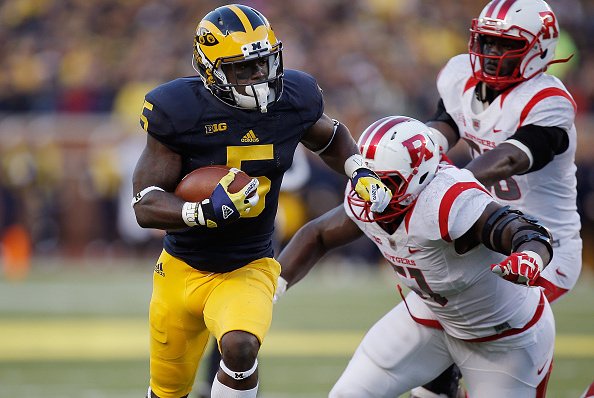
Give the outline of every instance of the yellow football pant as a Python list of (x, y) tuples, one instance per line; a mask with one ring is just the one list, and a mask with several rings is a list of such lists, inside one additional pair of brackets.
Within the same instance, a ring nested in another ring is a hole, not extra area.
[(163, 250), (155, 267), (149, 317), (150, 329), (150, 385), (153, 392), (162, 398), (178, 398), (188, 394), (191, 390), (198, 366), (211, 333), (220, 343), (220, 338), (229, 331), (240, 330), (254, 334), (262, 342), (270, 326), (272, 319), (272, 299), (280, 272), (280, 264), (272, 258), (264, 258), (256, 260), (241, 268), (227, 273), (214, 273), (196, 270)]

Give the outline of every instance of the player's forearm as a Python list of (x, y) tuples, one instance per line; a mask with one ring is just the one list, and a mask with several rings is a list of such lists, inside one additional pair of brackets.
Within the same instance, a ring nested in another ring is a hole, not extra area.
[(282, 269), (281, 275), (287, 282), (289, 287), (304, 278), (327, 251), (322, 242), (319, 235), (306, 225), (301, 229), (297, 233), (284, 248), (277, 259), (281, 265)]
[(185, 223), (182, 217), (182, 208), (184, 201), (169, 193), (165, 192), (152, 192), (133, 206), (137, 222), (142, 228), (151, 228), (164, 230), (169, 229), (178, 229), (189, 227)]
[(529, 162), (523, 153), (513, 146), (505, 143), (492, 150), (486, 152), (473, 160), (464, 167), (470, 170), (481, 183), (488, 187), (493, 185), (500, 181), (515, 175), (526, 171), (529, 166)]

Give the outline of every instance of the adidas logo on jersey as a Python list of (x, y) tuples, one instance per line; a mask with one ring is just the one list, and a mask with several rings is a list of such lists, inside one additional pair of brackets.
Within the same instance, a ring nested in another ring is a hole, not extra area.
[(259, 139), (251, 129), (250, 131), (243, 136), (241, 140), (241, 142), (248, 143), (254, 143), (259, 142)]

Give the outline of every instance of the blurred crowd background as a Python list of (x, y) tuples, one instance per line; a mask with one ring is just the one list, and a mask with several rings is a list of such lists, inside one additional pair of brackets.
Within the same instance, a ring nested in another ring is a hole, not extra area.
[[(130, 207), (132, 170), (146, 138), (138, 122), (144, 94), (156, 85), (180, 76), (195, 75), (191, 65), (193, 36), (197, 23), (209, 10), (227, 3), (210, 0), (6, 0), (0, 3), (0, 235), (5, 275), (16, 277), (24, 275), (32, 257), (85, 257), (156, 256), (160, 247), (160, 233), (137, 227)], [(253, 6), (265, 14), (284, 46), (284, 67), (305, 70), (316, 77), (325, 94), (327, 113), (347, 124), (356, 138), (371, 121), (390, 114), (403, 114), (426, 120), (433, 114), (438, 99), (435, 84), (436, 75), (449, 57), (466, 51), (471, 19), (479, 14), (486, 2), (474, 0), (439, 1), (429, 0), (311, 0), (285, 1), (247, 0), (242, 3)], [(592, 266), (594, 257), (588, 243), (594, 229), (594, 40), (594, 2), (590, 0), (549, 0), (562, 28), (557, 58), (574, 55), (569, 63), (554, 66), (550, 71), (562, 79), (578, 103), (578, 205), (582, 217), (586, 264)], [(305, 221), (340, 203), (346, 178), (329, 172), (315, 158), (300, 152), (295, 172), (287, 177), (278, 218), (278, 240), (282, 244)], [(342, 251), (352, 261), (377, 260), (374, 249), (362, 241)]]

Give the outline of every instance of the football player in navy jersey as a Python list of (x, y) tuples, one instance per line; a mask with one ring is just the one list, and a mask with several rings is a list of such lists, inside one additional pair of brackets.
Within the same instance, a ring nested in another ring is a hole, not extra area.
[[(257, 354), (272, 320), (272, 300), (280, 270), (272, 249), (272, 238), (281, 182), (285, 172), (290, 166), (298, 143), (315, 152), (335, 171), (346, 172), (359, 196), (376, 211), (384, 210), (393, 195), (374, 172), (364, 166), (356, 144), (347, 127), (325, 115), (322, 93), (314, 78), (304, 72), (282, 69), (282, 46), (265, 17), (255, 9), (241, 5), (226, 5), (211, 11), (198, 24), (194, 44), (194, 59), (199, 76), (177, 79), (159, 86), (146, 95), (140, 123), (147, 132), (147, 144), (136, 166), (133, 178), (133, 205), (137, 220), (142, 227), (166, 230), (164, 249), (155, 266), (150, 313), (150, 384), (148, 397), (173, 398), (187, 397), (191, 390), (197, 367), (211, 333), (216, 339), (222, 358), (211, 392), (212, 397), (255, 397), (258, 389)], [(196, 168), (217, 164), (240, 169), (254, 178), (237, 193), (229, 193), (227, 188), (234, 178), (234, 169), (221, 179), (210, 198), (200, 202), (185, 202), (172, 193), (183, 176)]]

